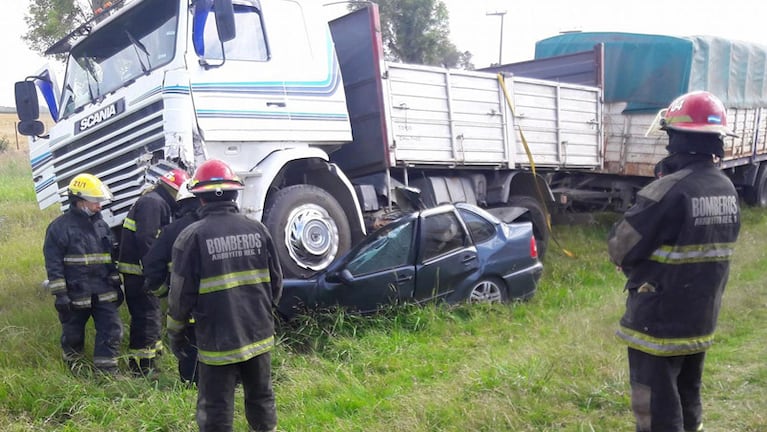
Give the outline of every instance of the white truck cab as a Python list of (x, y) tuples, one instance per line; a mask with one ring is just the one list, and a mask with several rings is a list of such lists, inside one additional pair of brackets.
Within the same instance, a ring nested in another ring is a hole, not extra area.
[(192, 173), (200, 162), (212, 158), (224, 160), (245, 180), (246, 188), (239, 199), (245, 215), (264, 221), (275, 235), (287, 275), (305, 276), (322, 269), (366, 232), (354, 189), (345, 175), (330, 162), (327, 150), (351, 142), (351, 130), (341, 75), (332, 40), (321, 6), (313, 1), (283, 0), (132, 0), (111, 12), (102, 13), (98, 22), (88, 22), (48, 50), (47, 54), (67, 53), (66, 73), (60, 90), (54, 87), (50, 70), (16, 86), (28, 88), (26, 99), (36, 106), (37, 98), (31, 83), (36, 83), (57, 123), (44, 135), (35, 125), (36, 115), (23, 116), (28, 107), (18, 106), (22, 132), (34, 136), (30, 152), (36, 191), (41, 208), (57, 203), (67, 207), (66, 187), (71, 178), (82, 171), (98, 175), (112, 190), (116, 198), (102, 213), (111, 227), (119, 227), (131, 205), (165, 170), (178, 166)]

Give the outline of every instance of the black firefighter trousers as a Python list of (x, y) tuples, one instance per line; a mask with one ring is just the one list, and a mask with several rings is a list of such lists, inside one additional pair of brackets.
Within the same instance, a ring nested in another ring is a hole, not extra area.
[(258, 432), (273, 431), (277, 424), (276, 408), (271, 377), (271, 360), (270, 351), (243, 362), (218, 366), (212, 366), (199, 362), (197, 414), (197, 421), (200, 432), (231, 432), (233, 427), (233, 419), (235, 388), (238, 376), (240, 376), (244, 392), (245, 410), (246, 417), (251, 429)]
[(705, 352), (682, 356), (662, 357), (652, 355), (628, 347), (628, 357), (630, 373), (632, 409), (636, 417), (636, 432), (667, 432), (702, 431), (702, 418), (701, 385), (705, 356)]
[(136, 275), (123, 274), (126, 302), (130, 315), (129, 344), (129, 359), (131, 363), (136, 362), (143, 366), (152, 364), (157, 353), (161, 337), (162, 325), (161, 307), (159, 299), (153, 294), (144, 290), (144, 277)]
[(93, 318), (96, 332), (95, 336), (93, 361), (96, 368), (101, 370), (110, 371), (117, 370), (119, 350), (122, 338), (122, 324), (119, 314), (117, 302), (99, 302), (97, 296), (93, 296), (91, 307), (58, 312), (62, 330), (60, 341), (65, 362), (71, 366), (82, 357), (85, 343), (85, 327), (90, 318)]

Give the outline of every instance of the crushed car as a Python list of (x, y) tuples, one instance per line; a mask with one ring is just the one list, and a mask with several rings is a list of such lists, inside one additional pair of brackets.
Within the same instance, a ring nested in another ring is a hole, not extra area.
[(376, 230), (350, 251), (333, 262), (328, 268), (309, 279), (287, 279), (277, 309), (283, 318), (290, 319), (309, 310), (338, 309), (360, 313), (374, 312), (387, 305), (433, 301), (444, 301), (451, 304), (461, 302), (503, 302), (528, 299), (534, 295), (543, 269), (538, 253), (531, 223), (526, 221), (506, 223), (481, 208), (468, 204), (448, 204), (412, 212)]

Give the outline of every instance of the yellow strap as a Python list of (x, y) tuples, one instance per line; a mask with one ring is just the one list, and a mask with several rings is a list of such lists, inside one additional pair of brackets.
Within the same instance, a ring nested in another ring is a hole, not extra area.
[[(551, 227), (551, 218), (546, 205), (546, 201), (537, 181), (534, 181), (540, 202), (543, 204), (542, 208), (551, 240), (555, 242), (567, 257), (575, 257), (575, 254), (561, 246), (561, 245), (554, 236)], [(536, 169), (533, 157), (527, 141), (522, 129), (521, 125), (518, 125), (519, 133), (521, 140), (530, 164), (533, 176), (537, 176)], [(514, 106), (505, 84), (505, 79), (502, 73), (498, 73), (497, 78), (507, 104), (512, 113), (512, 117), (516, 117)]]

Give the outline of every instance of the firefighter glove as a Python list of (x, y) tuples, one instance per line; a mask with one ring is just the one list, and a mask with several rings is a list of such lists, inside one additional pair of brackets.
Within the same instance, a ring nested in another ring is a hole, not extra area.
[(111, 273), (109, 276), (109, 281), (112, 287), (117, 289), (122, 290), (122, 281), (120, 277), (119, 273)]
[(66, 293), (57, 293), (55, 296), (55, 300), (54, 305), (56, 310), (60, 312), (68, 312), (71, 308), (71, 300)]
[(144, 282), (143, 289), (146, 293), (152, 294), (159, 298), (163, 298), (167, 297), (168, 293), (168, 288), (167, 284), (152, 279), (147, 277)]
[(176, 332), (169, 331), (168, 334), (170, 348), (173, 353), (177, 359), (181, 360), (186, 358), (188, 349), (190, 347), (191, 343), (186, 335), (184, 331)]
[(121, 278), (120, 277), (119, 273), (111, 273), (108, 277), (109, 282), (113, 289), (117, 291), (118, 296), (117, 305), (118, 307), (124, 302), (125, 296)]

